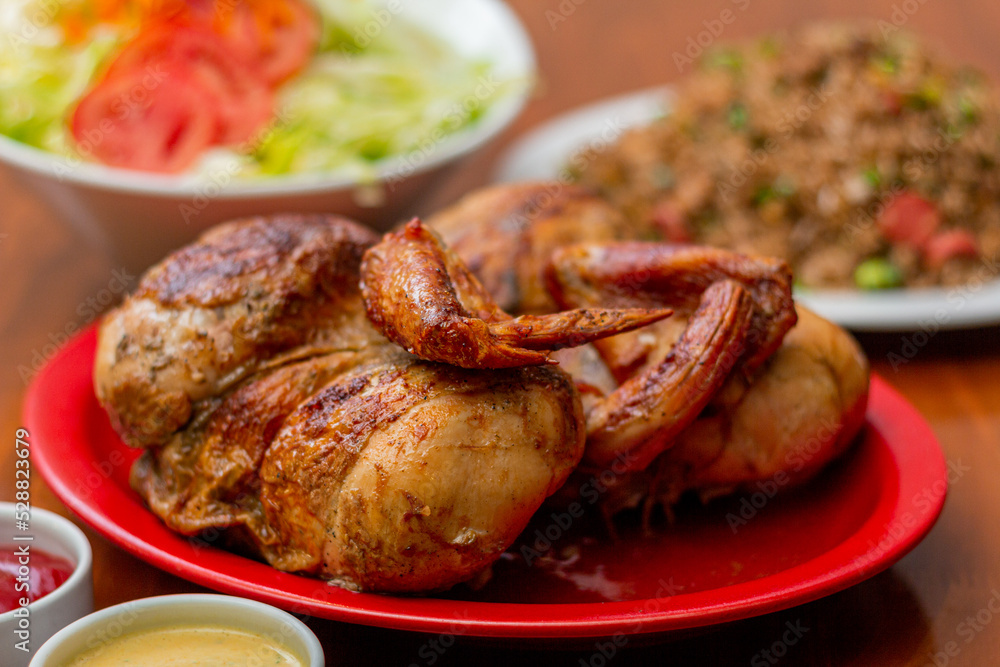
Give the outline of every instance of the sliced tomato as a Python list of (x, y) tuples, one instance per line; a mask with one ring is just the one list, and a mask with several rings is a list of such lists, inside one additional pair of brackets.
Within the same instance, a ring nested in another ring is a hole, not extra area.
[(318, 18), (314, 10), (299, 0), (287, 0), (283, 2), (258, 1), (243, 2), (225, 10), (220, 9), (214, 22), (215, 28), (231, 46), (234, 51), (242, 55), (257, 73), (272, 86), (276, 86), (289, 78), (304, 67), (315, 50), (319, 40), (320, 26)]
[(920, 196), (910, 192), (902, 192), (887, 205), (877, 223), (882, 235), (891, 242), (904, 244), (916, 248), (921, 248), (940, 226), (941, 216), (936, 206)]
[(938, 232), (927, 241), (924, 247), (924, 257), (929, 267), (939, 268), (945, 264), (948, 260), (959, 257), (975, 258), (979, 256), (978, 244), (975, 237), (971, 232), (961, 229), (952, 229)]
[(656, 204), (652, 212), (652, 221), (663, 235), (667, 241), (675, 243), (689, 243), (693, 240), (685, 217), (681, 212), (678, 206), (670, 200), (665, 199)]
[(884, 90), (881, 94), (883, 104), (886, 111), (889, 115), (896, 116), (900, 115), (902, 111), (904, 100), (903, 96), (898, 91), (892, 90)]
[(81, 153), (91, 156), (108, 165), (145, 171), (175, 173), (190, 167), (204, 150), (211, 145), (219, 122), (212, 105), (192, 102), (205, 99), (209, 94), (188, 69), (175, 67), (164, 72), (156, 85), (150, 87), (147, 70), (120, 71), (117, 76), (105, 79), (80, 100), (71, 120), (71, 130)]
[[(159, 171), (177, 171), (195, 160), (188, 152), (197, 145), (199, 152), (211, 144), (234, 145), (246, 142), (273, 116), (274, 86), (303, 67), (318, 43), (319, 23), (312, 9), (299, 0), (278, 3), (261, 0), (246, 0), (234, 3), (209, 0), (178, 0), (145, 24), (138, 36), (126, 45), (110, 64), (102, 81), (80, 102), (72, 120), (73, 132), (82, 149), (86, 148), (98, 159), (112, 165)], [(143, 124), (151, 126), (148, 140), (142, 137)], [(207, 141), (204, 137), (206, 124), (210, 124)]]
[(162, 21), (147, 26), (140, 35), (125, 47), (108, 69), (106, 78), (116, 78), (123, 72), (141, 70), (154, 78), (168, 68), (180, 66), (190, 70), (192, 77), (197, 78), (209, 96), (208, 100), (191, 100), (195, 104), (213, 103), (218, 121), (213, 142), (229, 146), (245, 141), (270, 118), (273, 112), (273, 92), (265, 81), (231, 52), (221, 36), (209, 28), (198, 25), (184, 25), (171, 21)]

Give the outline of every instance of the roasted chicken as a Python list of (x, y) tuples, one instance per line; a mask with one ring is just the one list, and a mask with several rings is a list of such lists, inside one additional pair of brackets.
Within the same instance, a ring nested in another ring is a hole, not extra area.
[[(418, 359), (381, 336), (368, 322), (361, 296), (358, 271), (362, 253), (377, 240), (370, 232), (346, 220), (325, 216), (250, 219), (219, 227), (147, 272), (135, 293), (105, 319), (100, 328), (95, 374), (96, 393), (125, 442), (147, 448), (132, 471), (132, 485), (170, 528), (190, 536), (224, 528), (225, 539), (257, 554), (279, 569), (317, 574), (356, 589), (402, 592), (444, 589), (477, 575), (505, 551), (546, 497), (558, 489), (581, 459), (584, 435), (581, 401), (569, 376), (553, 365), (474, 371)], [(656, 319), (603, 311), (618, 331)]]
[[(598, 474), (613, 464), (616, 475), (601, 503), (607, 514), (642, 505), (647, 517), (655, 504), (669, 510), (686, 490), (706, 497), (734, 491), (780, 474), (787, 475), (788, 487), (805, 481), (845, 450), (861, 427), (867, 403), (869, 370), (863, 353), (848, 332), (791, 302), (791, 274), (783, 262), (714, 249), (620, 240), (625, 237), (650, 239), (655, 225), (623, 232), (616, 212), (603, 201), (577, 187), (549, 182), (498, 186), (474, 193), (426, 222), (470, 264), (487, 289), (502, 294), (535, 294), (544, 289), (552, 301), (534, 313), (570, 307), (673, 308), (674, 315), (642, 329), (553, 354), (574, 379), (585, 403), (587, 444), (578, 475)], [(481, 261), (484, 256), (514, 257), (549, 257), (544, 271), (522, 270), (512, 261), (507, 269)], [(737, 315), (735, 300), (720, 297), (741, 292), (749, 296), (749, 323)], [(519, 314), (519, 299), (507, 299), (511, 314)], [(582, 484), (574, 483), (557, 496), (563, 500)]]
[[(387, 592), (424, 592), (445, 589), (483, 573), (508, 548), (537, 509), (575, 472), (617, 471), (603, 504), (609, 514), (626, 507), (672, 505), (688, 489), (710, 496), (785, 469), (802, 481), (843, 450), (860, 425), (867, 393), (867, 367), (849, 335), (807, 312), (794, 310), (789, 269), (780, 262), (715, 250), (636, 241), (616, 212), (581, 190), (550, 184), (529, 184), (484, 190), (424, 223), (414, 220), (381, 239), (353, 222), (331, 216), (285, 216), (244, 220), (220, 226), (150, 270), (132, 295), (101, 324), (94, 372), (96, 393), (125, 442), (146, 449), (132, 470), (132, 485), (168, 527), (189, 536), (221, 533), (224, 544), (255, 554), (279, 569), (322, 576), (349, 588)], [(799, 446), (818, 441), (803, 460)]]

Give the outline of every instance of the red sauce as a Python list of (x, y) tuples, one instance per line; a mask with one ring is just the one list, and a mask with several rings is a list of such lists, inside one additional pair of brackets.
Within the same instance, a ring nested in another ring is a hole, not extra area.
[[(18, 546), (0, 546), (0, 612), (12, 611), (20, 606), (20, 599), (26, 597), (33, 602), (53, 591), (68, 579), (73, 570), (73, 565), (67, 560), (29, 545), (27, 557), (20, 553)], [(27, 563), (27, 577), (22, 569), (25, 559)]]

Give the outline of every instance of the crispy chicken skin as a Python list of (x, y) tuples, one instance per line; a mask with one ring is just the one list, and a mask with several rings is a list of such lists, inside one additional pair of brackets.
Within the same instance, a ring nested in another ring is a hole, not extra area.
[(454, 205), (431, 216), (426, 221), (464, 261), (504, 311), (517, 314), (541, 314), (554, 312), (559, 309), (545, 285), (544, 278), (553, 248), (588, 241), (601, 242), (637, 238), (621, 213), (579, 186), (536, 182), (488, 187), (471, 193)]
[(374, 335), (363, 317), (357, 317), (356, 275), (363, 251), (378, 239), (372, 232), (352, 222), (331, 216), (285, 216), (257, 218), (222, 225), (204, 234), (198, 242), (179, 251), (145, 273), (135, 293), (105, 318), (100, 329), (94, 376), (97, 395), (123, 439), (133, 447), (159, 444), (191, 420), (198, 402), (214, 398), (281, 354), (307, 356), (317, 349), (354, 348), (368, 344)]
[[(586, 243), (570, 245), (553, 250), (547, 277), (549, 289), (562, 308), (578, 308), (600, 304), (606, 307), (672, 307), (680, 314), (689, 315), (704, 302), (703, 294), (713, 285), (725, 281), (735, 281), (748, 292), (753, 303), (752, 316), (746, 342), (739, 363), (745, 372), (751, 372), (774, 352), (797, 319), (792, 297), (792, 275), (787, 263), (772, 258), (754, 257), (716, 248), (635, 241), (602, 244)], [(622, 379), (629, 377), (648, 362), (651, 350), (632, 335), (616, 337), (597, 343), (615, 374)]]
[[(779, 349), (750, 377), (734, 375), (705, 411), (690, 427), (680, 433), (674, 446), (658, 457), (647, 469), (616, 475), (602, 496), (602, 508), (609, 516), (623, 509), (641, 507), (646, 518), (657, 504), (669, 510), (687, 490), (697, 493), (704, 500), (746, 489), (756, 490), (755, 482), (779, 480), (781, 488), (790, 488), (806, 482), (848, 448), (863, 424), (869, 389), (869, 365), (856, 341), (844, 330), (799, 305), (797, 323), (787, 335)], [(572, 491), (585, 482), (586, 474), (577, 481), (571, 480), (551, 502), (562, 505), (575, 499)]]
[(363, 365), (317, 393), (289, 417), (265, 455), (261, 470), (263, 507), (281, 537), (281, 554), (274, 562), (280, 569), (313, 572), (359, 588), (389, 592), (412, 592), (444, 589), (474, 576), (506, 550), (544, 500), (563, 484), (582, 454), (584, 434), (579, 399), (568, 376), (553, 368), (523, 368), (494, 371), (472, 371), (407, 358)]
[[(681, 330), (670, 322), (658, 322), (645, 329), (594, 342), (620, 386), (601, 400), (592, 401), (588, 413), (588, 442), (584, 464), (599, 470), (616, 461), (630, 469), (645, 469), (655, 457), (673, 445), (677, 436), (696, 419), (733, 373), (748, 374), (779, 346), (796, 319), (791, 290), (791, 274), (784, 262), (750, 257), (718, 249), (643, 242), (582, 243), (554, 250), (548, 274), (549, 287), (557, 302), (567, 307), (603, 305), (617, 307), (674, 307), (686, 322)], [(680, 331), (677, 337), (667, 339), (671, 331)]]
[(417, 359), (382, 337), (367, 320), (360, 292), (359, 260), (374, 236), (353, 223), (333, 217), (284, 217), (240, 221), (219, 227), (149, 271), (134, 294), (102, 324), (95, 375), (98, 396), (124, 439), (147, 448), (132, 470), (131, 484), (169, 528), (184, 534), (210, 537), (221, 530), (223, 544), (239, 546), (281, 569), (318, 575), (354, 589), (388, 592), (415, 592), (445, 589), (478, 575), (505, 551), (547, 496), (560, 487), (583, 455), (583, 406), (570, 378), (555, 366), (475, 372)]
[[(101, 324), (95, 370), (96, 393), (125, 441), (147, 448), (132, 470), (132, 485), (171, 529), (191, 536), (222, 530), (224, 542), (254, 553), (279, 569), (316, 575), (353, 589), (399, 593), (440, 591), (481, 574), (508, 548), (536, 510), (580, 468), (587, 473), (614, 468), (616, 481), (602, 498), (605, 511), (673, 504), (685, 490), (710, 497), (783, 472), (793, 484), (807, 479), (846, 448), (862, 423), (868, 391), (868, 364), (849, 334), (792, 303), (790, 273), (784, 263), (717, 250), (613, 239), (626, 234), (605, 204), (574, 188), (530, 184), (489, 189), (434, 217), (439, 233), (416, 219), (380, 239), (356, 224), (331, 216), (283, 216), (245, 220), (218, 227), (149, 271), (134, 294)], [(451, 234), (458, 252), (442, 239)]]
[(683, 489), (697, 489), (704, 497), (732, 491), (734, 487), (748, 487), (757, 481), (771, 479), (783, 471), (792, 485), (806, 481), (846, 449), (863, 423), (869, 388), (869, 367), (861, 348), (847, 332), (803, 307), (798, 307), (799, 321), (786, 337), (780, 347), (751, 378), (733, 377), (708, 412), (680, 437), (676, 446), (663, 456), (655, 473), (659, 478), (659, 493), (669, 494), (664, 500), (674, 500)]
[[(553, 298), (540, 312), (573, 307), (671, 307), (676, 312), (671, 318), (579, 348), (558, 351), (553, 355), (573, 377), (586, 407), (588, 438), (581, 476), (614, 464), (617, 482), (601, 501), (609, 515), (624, 507), (663, 505), (669, 509), (687, 489), (707, 496), (732, 491), (783, 471), (794, 482), (802, 482), (845, 450), (862, 425), (867, 402), (869, 369), (860, 347), (846, 331), (804, 309), (792, 306), (790, 272), (783, 262), (707, 248), (641, 242), (653, 225), (624, 232), (625, 241), (586, 242), (589, 228), (581, 222), (590, 208), (603, 217), (607, 204), (590, 196), (580, 195), (574, 216), (523, 216), (516, 234), (499, 235), (491, 231), (540, 192), (558, 190), (554, 184), (522, 184), (490, 188), (431, 218), (446, 239), (459, 237), (454, 249), (488, 288), (503, 292), (512, 281), (523, 294), (545, 289)], [(516, 279), (497, 280), (497, 270), (481, 260), (485, 257), (515, 257), (523, 240), (528, 238), (532, 254), (550, 259), (544, 272), (513, 273)], [(749, 325), (741, 339), (735, 311), (705, 294), (731, 281), (743, 287), (753, 305)], [(533, 223), (559, 227), (543, 236), (533, 234)], [(475, 201), (502, 202), (503, 206), (471, 206)]]
[(522, 315), (516, 318), (505, 313), (457, 255), (444, 245), (440, 237), (418, 219), (413, 219), (402, 230), (387, 234), (382, 241), (365, 253), (361, 269), (363, 295), (369, 318), (379, 331), (405, 349), (423, 358), (468, 368), (502, 368), (549, 363), (549, 351), (569, 347), (641, 327), (671, 315), (670, 309), (641, 308), (612, 310), (598, 307), (572, 310), (545, 315)]
[[(795, 320), (790, 272), (784, 262), (755, 259), (724, 250), (682, 247), (659, 243), (591, 243), (554, 249), (548, 277), (550, 291), (559, 303), (578, 309), (548, 314), (512, 317), (502, 311), (459, 257), (417, 219), (368, 250), (362, 262), (362, 289), (369, 318), (384, 335), (419, 357), (469, 368), (493, 368), (546, 362), (549, 350), (580, 345), (593, 341), (621, 383), (614, 391), (588, 404), (585, 465), (599, 470), (617, 461), (634, 470), (644, 469), (689, 426), (734, 372), (748, 374), (777, 347)], [(673, 312), (664, 307), (675, 304), (691, 313), (679, 339), (670, 346), (659, 346), (640, 372), (623, 373), (621, 335), (602, 342), (598, 339), (660, 321)], [(605, 303), (621, 310), (599, 307)]]
[(363, 359), (364, 352), (331, 353), (280, 367), (240, 384), (198, 420), (172, 437), (163, 445), (146, 449), (131, 472), (131, 484), (169, 528), (187, 535), (194, 535), (210, 529), (241, 528), (251, 548), (271, 560), (277, 556), (281, 536), (269, 524), (260, 501), (259, 470), (266, 452), (285, 419), (303, 402)]

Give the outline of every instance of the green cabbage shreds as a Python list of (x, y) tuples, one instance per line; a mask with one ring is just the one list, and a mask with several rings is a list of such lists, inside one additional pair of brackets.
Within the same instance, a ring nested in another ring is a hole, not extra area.
[(363, 174), (371, 171), (372, 162), (413, 151), (431, 151), (443, 138), (475, 122), (506, 87), (492, 76), (489, 65), (459, 58), (441, 42), (397, 17), (366, 45), (353, 52), (344, 48), (344, 39), (353, 32), (346, 28), (338, 31), (330, 50), (318, 54), (306, 70), (278, 94), (277, 121), (251, 153), (253, 160), (245, 171), (271, 175), (352, 168)]
[(67, 47), (52, 39), (0, 39), (0, 132), (18, 141), (38, 148), (65, 155), (73, 153), (67, 128), (67, 120), (78, 99), (83, 95), (94, 72), (119, 42), (114, 36), (106, 35), (79, 47)]
[[(467, 60), (430, 32), (405, 20), (397, 5), (373, 3), (368, 0), (312, 0), (323, 22), (319, 49), (306, 68), (276, 91), (275, 116), (253, 139), (238, 147), (217, 149), (197, 170), (207, 169), (214, 159), (239, 157), (241, 178), (344, 169), (361, 178), (374, 176), (377, 161), (418, 151), (427, 158), (446, 137), (473, 124), (514, 82), (497, 80), (489, 63)], [(0, 39), (0, 133), (26, 144), (62, 155), (76, 155), (67, 120), (96, 72), (102, 69), (134, 31), (134, 26), (105, 23), (90, 25), (88, 38), (75, 45), (67, 44), (56, 12), (48, 24), (21, 38), (20, 27), (37, 0), (8, 0), (20, 4), (21, 16), (9, 10), (0, 14), (0, 28), (7, 30), (7, 39)]]

